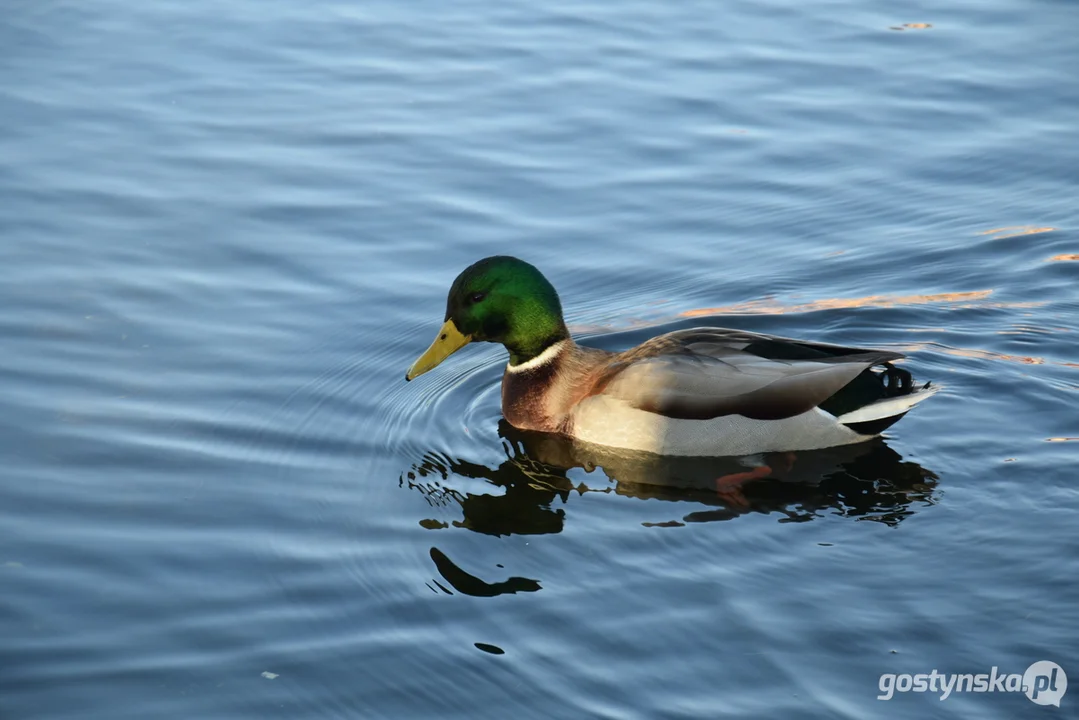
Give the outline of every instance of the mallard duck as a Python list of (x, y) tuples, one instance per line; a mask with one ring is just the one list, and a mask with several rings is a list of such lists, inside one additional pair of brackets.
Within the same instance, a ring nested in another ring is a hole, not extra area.
[(876, 436), (940, 388), (914, 385), (910, 373), (891, 364), (901, 353), (808, 342), (738, 330), (704, 327), (677, 331), (657, 336), (630, 350), (616, 353), (579, 345), (569, 336), (557, 291), (536, 267), (511, 256), (494, 256), (471, 265), (456, 278), (448, 293), (445, 321), (433, 343), (406, 372), (406, 381), (423, 375), (470, 342), (502, 343), (510, 355), (502, 380), (501, 402), (504, 418), (516, 428), (561, 434), (587, 443), (667, 455), (714, 456), (817, 449), (863, 441)]

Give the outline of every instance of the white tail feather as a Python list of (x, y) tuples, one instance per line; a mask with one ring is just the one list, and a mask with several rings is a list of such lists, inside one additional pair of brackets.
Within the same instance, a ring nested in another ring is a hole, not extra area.
[(921, 388), (907, 395), (897, 396), (876, 401), (860, 408), (844, 414), (837, 418), (838, 422), (844, 424), (858, 423), (889, 418), (906, 412), (911, 408), (940, 390), (941, 386), (933, 386), (926, 388)]

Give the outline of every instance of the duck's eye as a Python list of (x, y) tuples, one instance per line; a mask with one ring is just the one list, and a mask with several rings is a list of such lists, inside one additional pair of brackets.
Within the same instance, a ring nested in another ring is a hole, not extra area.
[(486, 297), (486, 293), (482, 292), (475, 292), (470, 297), (470, 302), (474, 304), (482, 301)]

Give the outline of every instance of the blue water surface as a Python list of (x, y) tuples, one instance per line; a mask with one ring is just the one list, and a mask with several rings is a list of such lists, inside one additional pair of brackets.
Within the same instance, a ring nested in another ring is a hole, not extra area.
[[(11, 2), (0, 23), (0, 459), (0, 718), (778, 718), (1074, 717), (1079, 691), (1064, 695), (1060, 708), (1035, 706), (1020, 693), (877, 696), (881, 673), (1021, 673), (1036, 660), (1054, 660), (1079, 683), (1079, 493), (1075, 471), (1079, 441), (1079, 82), (1079, 5), (1061, 0), (621, 2), (375, 2), (252, 0)], [(872, 444), (793, 459), (797, 479), (747, 484), (742, 497), (719, 496), (709, 484), (722, 464), (559, 463), (560, 447), (529, 443), (498, 422), (502, 348), (477, 345), (407, 386), (402, 374), (437, 331), (452, 278), (475, 259), (508, 252), (538, 265), (560, 291), (571, 329), (590, 343), (617, 350), (667, 329), (707, 324), (906, 352), (909, 371), (946, 388)]]

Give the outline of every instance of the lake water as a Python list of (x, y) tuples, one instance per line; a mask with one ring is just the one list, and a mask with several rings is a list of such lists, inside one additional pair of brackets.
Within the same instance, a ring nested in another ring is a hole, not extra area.
[[(0, 404), (0, 457), (0, 718), (775, 718), (1078, 717), (1079, 690), (1041, 708), (1019, 693), (877, 696), (881, 673), (1021, 673), (1036, 660), (1054, 660), (1079, 684), (1079, 231), (1079, 5), (1059, 0), (733, 2), (342, 2), (14, 2), (0, 20)], [(560, 291), (572, 330), (593, 345), (620, 349), (666, 329), (709, 324), (907, 352), (914, 376), (946, 387), (873, 444), (797, 456), (790, 480), (749, 483), (740, 502), (709, 489), (725, 462), (559, 465), (560, 447), (519, 437), (498, 424), (502, 348), (476, 345), (409, 385), (402, 374), (435, 334), (451, 279), (473, 260), (514, 253), (539, 266)]]

